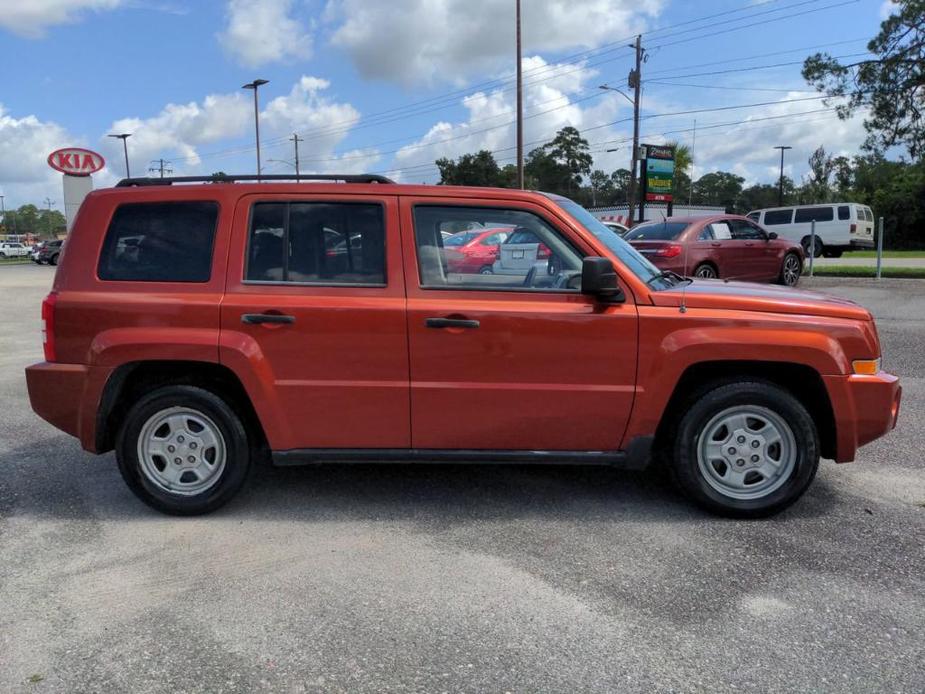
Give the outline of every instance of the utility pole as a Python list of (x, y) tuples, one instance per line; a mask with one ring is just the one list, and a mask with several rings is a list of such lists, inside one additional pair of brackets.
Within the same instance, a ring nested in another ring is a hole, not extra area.
[[(633, 100), (634, 114), (633, 119), (634, 125), (633, 144), (631, 158), (631, 174), (628, 197), (628, 219), (632, 225), (635, 209), (637, 185), (636, 168), (639, 143), (639, 116), (641, 81), (641, 68), (644, 52), (641, 45), (641, 35), (637, 35), (635, 43), (631, 47), (635, 48), (635, 69), (630, 72), (628, 86), (634, 89), (634, 96)], [(639, 171), (642, 176), (643, 172)]]
[(163, 179), (165, 173), (173, 173), (173, 170), (169, 168), (165, 168), (165, 165), (168, 165), (172, 162), (166, 161), (162, 158), (157, 160), (153, 160), (151, 163), (157, 165), (153, 167), (149, 167), (148, 171), (151, 173), (159, 173), (159, 177)]
[(294, 143), (295, 157), (294, 161), (295, 165), (296, 178), (297, 182), (300, 180), (299, 152), (299, 142), (304, 141), (304, 138), (300, 138), (297, 133), (293, 133), (293, 137), (288, 139)]
[(125, 161), (126, 173), (126, 178), (131, 178), (129, 165), (129, 161), (127, 153), (127, 138), (131, 136), (131, 133), (123, 133), (119, 134), (109, 134), (108, 137), (119, 139), (121, 139), (123, 143)]
[(690, 179), (689, 188), (689, 199), (688, 203), (689, 209), (692, 205), (693, 184), (694, 162), (696, 139), (696, 119), (694, 119), (693, 126), (693, 133), (691, 149), (691, 159), (689, 179)]
[(268, 83), (268, 80), (262, 79), (255, 79), (253, 82), (243, 85), (242, 89), (252, 89), (254, 94), (255, 133), (256, 149), (257, 176), (259, 182), (261, 174), (260, 139), (259, 130), (259, 113), (258, 90), (259, 87)]
[(52, 201), (50, 198), (46, 197), (44, 201), (46, 204), (49, 212), (51, 211), (52, 207), (55, 203), (55, 201)]
[(778, 206), (783, 206), (783, 176), (784, 158), (784, 154), (785, 150), (793, 149), (791, 146), (775, 146), (774, 149), (780, 149), (781, 153), (780, 164), (779, 192)]
[(521, 29), (521, 0), (515, 0), (516, 6), (516, 81), (517, 85), (516, 92), (517, 112), (516, 135), (517, 163), (517, 185), (520, 190), (524, 189), (523, 125), (523, 96), (522, 73), (522, 52)]

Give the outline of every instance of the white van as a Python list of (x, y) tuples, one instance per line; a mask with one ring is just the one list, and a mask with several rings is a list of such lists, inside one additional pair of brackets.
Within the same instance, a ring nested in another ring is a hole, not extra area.
[(808, 256), (810, 251), (811, 223), (815, 221), (816, 244), (813, 256), (839, 257), (846, 250), (875, 247), (874, 216), (869, 207), (855, 203), (827, 203), (823, 204), (772, 208), (749, 212), (747, 217), (785, 238), (801, 243)]

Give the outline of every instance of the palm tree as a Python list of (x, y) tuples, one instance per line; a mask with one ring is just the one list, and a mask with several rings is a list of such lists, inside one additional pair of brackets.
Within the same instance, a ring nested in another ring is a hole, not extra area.
[(677, 142), (668, 142), (666, 146), (673, 148), (675, 156), (675, 170), (685, 171), (691, 173), (689, 170), (693, 163), (691, 151), (689, 146), (685, 144), (681, 144)]

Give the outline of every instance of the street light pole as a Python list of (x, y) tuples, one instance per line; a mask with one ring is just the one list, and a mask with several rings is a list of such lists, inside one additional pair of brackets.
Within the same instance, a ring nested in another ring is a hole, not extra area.
[(790, 146), (776, 146), (773, 148), (781, 150), (779, 185), (779, 194), (778, 205), (783, 207), (783, 178), (784, 156), (785, 151), (793, 148)]
[(262, 79), (255, 79), (253, 82), (243, 85), (242, 88), (247, 89), (252, 89), (254, 94), (255, 131), (256, 141), (256, 152), (257, 172), (258, 180), (260, 180), (261, 172), (260, 142), (259, 127), (259, 116), (258, 93), (258, 88), (263, 85), (268, 83), (268, 80)]
[(127, 138), (133, 134), (131, 133), (123, 133), (119, 134), (109, 134), (108, 137), (119, 139), (123, 141), (124, 154), (125, 160), (126, 174), (126, 178), (131, 178), (129, 165), (129, 161), (127, 151)]
[(516, 4), (516, 94), (517, 119), (516, 128), (517, 184), (519, 189), (524, 189), (523, 127), (523, 98), (522, 75), (522, 52), (521, 29), (521, 0), (515, 0)]

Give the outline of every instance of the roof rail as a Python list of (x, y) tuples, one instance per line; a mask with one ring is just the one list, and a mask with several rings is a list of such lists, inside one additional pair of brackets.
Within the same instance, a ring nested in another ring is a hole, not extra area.
[(384, 176), (373, 174), (306, 174), (297, 176), (284, 174), (260, 175), (232, 175), (222, 174), (207, 176), (151, 177), (129, 178), (120, 180), (114, 187), (158, 186), (172, 185), (174, 183), (217, 183), (250, 182), (285, 181), (305, 182), (316, 181), (341, 181), (347, 183), (372, 183), (391, 184), (395, 182)]

